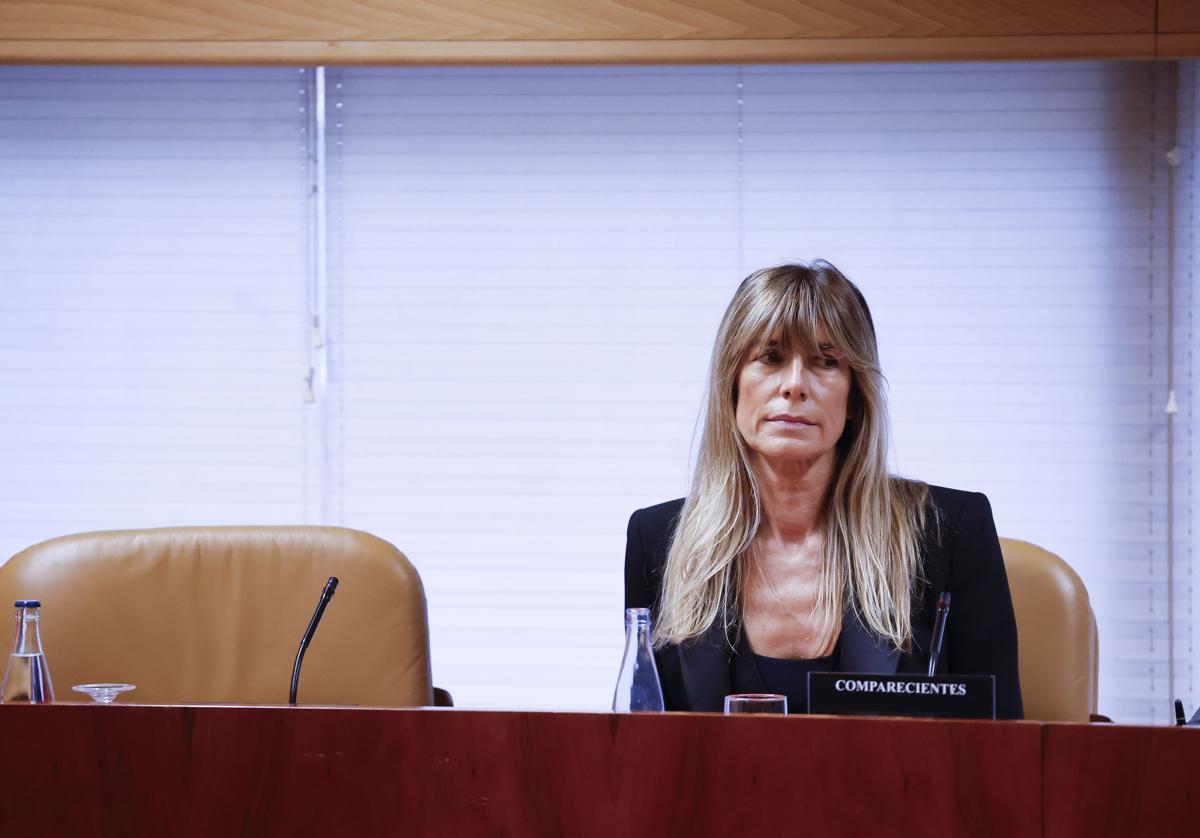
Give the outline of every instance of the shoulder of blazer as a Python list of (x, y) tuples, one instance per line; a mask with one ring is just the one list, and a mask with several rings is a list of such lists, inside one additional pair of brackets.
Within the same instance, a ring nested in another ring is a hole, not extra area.
[[(633, 514), (638, 526), (647, 553), (660, 565), (665, 559), (665, 555), (679, 518), (685, 499), (680, 498), (637, 510)], [(975, 512), (983, 496), (979, 493), (928, 484), (930, 501), (934, 514), (929, 521), (929, 529), (938, 533), (942, 538), (954, 536), (967, 515)]]
[(668, 549), (685, 500), (681, 498), (636, 510), (631, 517), (631, 530), (639, 535), (650, 578), (657, 581), (666, 562)]
[(978, 506), (983, 496), (978, 493), (932, 485), (928, 485), (932, 516), (928, 519), (926, 527), (931, 534), (935, 534), (944, 547), (948, 538), (951, 544), (967, 517), (973, 514), (978, 514)]
[(937, 587), (947, 585), (955, 551), (961, 534), (966, 533), (968, 538), (978, 529), (984, 515), (990, 515), (990, 507), (985, 496), (980, 493), (929, 485), (931, 513), (926, 521), (924, 545), (922, 551), (924, 558), (924, 575), (927, 582)]
[[(959, 532), (986, 508), (986, 498), (978, 493), (954, 489), (930, 484), (928, 488), (932, 513), (926, 521), (925, 572), (930, 581), (940, 582), (949, 570), (950, 556)], [(680, 498), (637, 510), (631, 516), (632, 531), (638, 534), (646, 567), (647, 577), (656, 593), (673, 534), (685, 500)]]
[(939, 486), (930, 484), (928, 486), (931, 501), (938, 509), (944, 518), (953, 520), (961, 517), (965, 508), (971, 504), (977, 497), (978, 493)]
[(664, 531), (672, 532), (682, 510), (685, 499), (679, 498), (637, 510), (633, 513), (637, 518), (644, 534), (648, 536)]
[[(949, 488), (930, 484), (928, 487), (933, 514), (928, 521), (927, 529), (934, 542), (927, 547), (938, 550), (952, 542), (967, 515), (973, 512), (983, 496), (978, 493)], [(680, 498), (637, 510), (633, 514), (644, 550), (651, 565), (659, 569), (665, 562), (667, 552), (685, 500)]]

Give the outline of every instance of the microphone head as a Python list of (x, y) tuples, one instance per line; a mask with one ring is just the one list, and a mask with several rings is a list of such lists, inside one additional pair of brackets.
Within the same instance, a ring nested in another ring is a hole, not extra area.
[(337, 577), (329, 577), (325, 589), (326, 596), (331, 596), (336, 591), (339, 581)]

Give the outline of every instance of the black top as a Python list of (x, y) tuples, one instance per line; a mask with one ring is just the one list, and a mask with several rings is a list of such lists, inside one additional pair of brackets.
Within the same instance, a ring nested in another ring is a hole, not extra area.
[[(983, 494), (929, 486), (932, 509), (922, 541), (921, 584), (912, 604), (912, 648), (904, 653), (894, 649), (863, 626), (851, 610), (846, 612), (837, 646), (839, 672), (926, 674), (938, 594), (951, 591), (954, 602), (947, 623), (937, 674), (988, 674), (996, 676), (996, 718), (1023, 718), (1019, 681), (1016, 626), (1006, 574), (989, 502)], [(722, 711), (724, 696), (733, 692), (731, 665), (736, 657), (719, 618), (705, 634), (684, 644), (670, 644), (655, 652), (667, 710)], [(633, 512), (629, 523), (625, 567), (625, 607), (656, 607), (669, 544), (684, 501), (680, 499)]]
[(743, 642), (731, 664), (731, 689), (733, 693), (768, 693), (786, 695), (788, 713), (793, 715), (806, 713), (808, 704), (808, 672), (835, 671), (836, 654), (814, 659), (781, 659), (760, 655), (749, 651)]

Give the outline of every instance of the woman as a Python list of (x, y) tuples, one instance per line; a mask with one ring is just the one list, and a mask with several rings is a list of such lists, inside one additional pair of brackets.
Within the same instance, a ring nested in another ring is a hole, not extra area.
[(874, 326), (863, 294), (830, 263), (819, 261), (810, 266), (786, 265), (755, 272), (740, 285), (722, 320), (713, 351), (701, 445), (689, 497), (634, 512), (629, 523), (626, 559), (626, 607), (654, 608), (654, 644), (667, 710), (721, 711), (724, 695), (735, 692), (787, 693), (791, 708), (806, 708), (807, 672), (824, 670), (869, 673), (926, 673), (937, 599), (942, 590), (953, 594), (938, 672), (995, 675), (997, 717), (1022, 718), (1015, 620), (997, 536), (987, 497), (890, 476), (886, 468), (888, 422)]

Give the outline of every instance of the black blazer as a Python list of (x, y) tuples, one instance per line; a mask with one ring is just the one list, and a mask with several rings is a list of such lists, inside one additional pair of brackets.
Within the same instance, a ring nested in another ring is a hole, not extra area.
[[(995, 674), (997, 719), (1018, 719), (1024, 717), (1019, 682), (1016, 626), (1007, 579), (989, 502), (983, 494), (930, 486), (930, 498), (937, 514), (931, 515), (923, 542), (923, 577), (919, 596), (912, 606), (913, 646), (910, 653), (900, 653), (865, 628), (851, 612), (846, 615), (836, 649), (839, 671), (866, 673), (926, 673), (928, 668), (930, 642), (938, 597), (941, 591), (951, 591), (952, 600), (938, 672), (948, 674)], [(719, 621), (702, 636), (683, 644), (670, 644), (655, 652), (667, 710), (721, 712), (725, 695), (729, 693), (734, 656)], [(680, 499), (635, 511), (629, 520), (625, 569), (625, 606), (656, 608), (668, 549), (684, 501)]]

